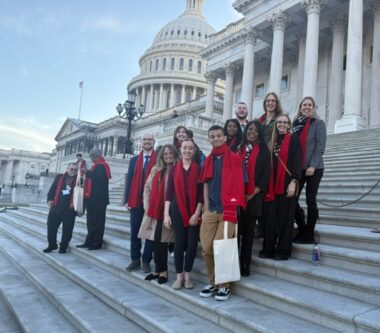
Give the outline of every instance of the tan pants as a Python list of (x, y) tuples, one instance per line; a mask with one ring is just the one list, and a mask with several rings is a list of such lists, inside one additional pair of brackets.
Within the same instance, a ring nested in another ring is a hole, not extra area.
[[(215, 286), (214, 256), (213, 251), (213, 241), (216, 240), (223, 239), (223, 233), (224, 227), (223, 214), (218, 214), (215, 212), (205, 211), (202, 215), (202, 222), (200, 230), (200, 237), (202, 249), (202, 252), (208, 273), (208, 278), (211, 284)], [(235, 224), (228, 222), (228, 238), (232, 238), (234, 236), (235, 228)], [(222, 288), (229, 288), (229, 283), (224, 283), (215, 287)]]

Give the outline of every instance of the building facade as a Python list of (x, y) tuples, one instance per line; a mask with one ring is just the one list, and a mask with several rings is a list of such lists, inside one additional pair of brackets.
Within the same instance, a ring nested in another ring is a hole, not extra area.
[(235, 0), (232, 5), (239, 12), (244, 15), (243, 19), (230, 24), (224, 29), (210, 36), (211, 44), (200, 53), (208, 62), (208, 73), (226, 82), (224, 105), (224, 119), (232, 116), (234, 102), (244, 101), (250, 106), (252, 119), (263, 113), (263, 99), (266, 93), (273, 91), (279, 95), (285, 111), (293, 115), (302, 96), (314, 96), (317, 102), (319, 116), (326, 121), (328, 133), (335, 133), (351, 131), (380, 126), (380, 1), (350, 0), (290, 0), (286, 1), (266, 0)]

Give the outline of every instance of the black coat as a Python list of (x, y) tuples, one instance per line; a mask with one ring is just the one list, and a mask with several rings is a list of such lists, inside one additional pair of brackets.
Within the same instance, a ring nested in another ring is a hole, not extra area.
[[(63, 195), (62, 190), (66, 189), (66, 183), (63, 184), (61, 191), (59, 195), (58, 204), (55, 206), (51, 207), (51, 211), (60, 214), (60, 213), (71, 214), (75, 215), (76, 214), (73, 208), (70, 208), (70, 204), (73, 193), (76, 177), (72, 177), (69, 184), (70, 188), (70, 194), (68, 195)], [(62, 174), (58, 174), (55, 179), (50, 188), (47, 195), (47, 201), (54, 201), (55, 194), (57, 190), (58, 184)]]
[(109, 204), (109, 190), (108, 188), (109, 184), (109, 180), (106, 174), (105, 169), (103, 165), (96, 165), (93, 171), (88, 170), (86, 173), (86, 177), (92, 179), (92, 188), (91, 197), (86, 200), (86, 206), (92, 205), (93, 207), (98, 206), (105, 206)]

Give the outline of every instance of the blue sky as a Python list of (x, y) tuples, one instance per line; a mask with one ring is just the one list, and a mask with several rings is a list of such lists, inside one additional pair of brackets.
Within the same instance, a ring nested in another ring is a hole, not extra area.
[[(185, 0), (44, 0), (0, 0), (0, 148), (8, 149), (12, 148), (39, 151), (50, 151), (55, 145), (54, 137), (67, 117), (77, 117), (80, 97), (79, 81), (84, 81), (84, 86), (81, 119), (97, 122), (116, 115), (115, 106), (126, 99), (126, 87), (129, 80), (139, 73), (138, 59), (151, 44), (155, 35), (161, 27), (181, 14), (187, 5)], [(219, 30), (240, 17), (231, 6), (232, 0), (205, 0), (204, 14), (208, 21), (215, 29)]]

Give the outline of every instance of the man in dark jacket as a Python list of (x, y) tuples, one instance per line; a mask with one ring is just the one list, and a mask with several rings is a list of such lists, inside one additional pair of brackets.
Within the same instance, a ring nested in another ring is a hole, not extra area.
[(47, 223), (47, 231), (48, 247), (42, 251), (48, 253), (58, 248), (57, 243), (57, 232), (61, 222), (63, 226), (62, 231), (62, 235), (59, 252), (62, 254), (67, 252), (67, 248), (71, 239), (75, 220), (76, 213), (74, 210), (72, 198), (76, 180), (77, 168), (75, 163), (69, 163), (66, 173), (57, 175), (52, 185), (51, 186), (47, 196), (47, 203), (50, 208)]
[(88, 248), (88, 250), (94, 250), (101, 249), (102, 245), (105, 226), (106, 210), (107, 206), (109, 203), (109, 191), (108, 187), (111, 176), (110, 168), (102, 156), (101, 152), (97, 147), (90, 150), (89, 156), (93, 164), (90, 169), (85, 172), (84, 194), (85, 200), (85, 206), (87, 213), (87, 229), (88, 233), (84, 244), (77, 245), (78, 248)]

